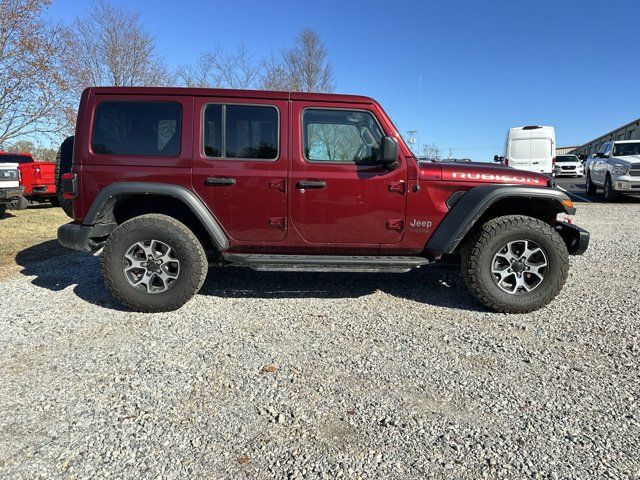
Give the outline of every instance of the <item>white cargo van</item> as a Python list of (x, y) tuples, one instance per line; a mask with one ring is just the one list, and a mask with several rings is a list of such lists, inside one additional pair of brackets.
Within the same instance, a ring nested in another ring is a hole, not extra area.
[(542, 173), (550, 175), (554, 172), (556, 152), (555, 134), (554, 128), (549, 126), (524, 126), (509, 129), (505, 143), (504, 160), (505, 164), (516, 169)]

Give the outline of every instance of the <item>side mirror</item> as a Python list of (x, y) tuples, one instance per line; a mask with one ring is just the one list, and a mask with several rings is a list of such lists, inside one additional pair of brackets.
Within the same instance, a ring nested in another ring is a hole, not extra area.
[(381, 138), (380, 149), (381, 161), (391, 170), (396, 168), (399, 166), (398, 157), (398, 143), (396, 139), (390, 136), (385, 136)]
[(496, 155), (494, 155), (493, 162), (498, 163), (502, 163), (504, 158), (504, 157)]

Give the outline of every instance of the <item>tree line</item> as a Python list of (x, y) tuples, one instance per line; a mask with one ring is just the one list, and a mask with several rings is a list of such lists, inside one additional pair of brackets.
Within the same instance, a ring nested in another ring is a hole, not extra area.
[(332, 92), (335, 84), (326, 46), (317, 32), (309, 28), (302, 29), (289, 46), (285, 46), (278, 52), (263, 58), (257, 56), (241, 42), (235, 50), (227, 51), (218, 44), (199, 54), (196, 64), (170, 68), (137, 11), (102, 0), (96, 0), (87, 12), (68, 23), (53, 24), (46, 19), (46, 11), (52, 0), (0, 0), (0, 148), (31, 152), (39, 159), (52, 159), (53, 150), (32, 142), (55, 141), (73, 129), (78, 101), (83, 88), (91, 86), (175, 86), (315, 92)]

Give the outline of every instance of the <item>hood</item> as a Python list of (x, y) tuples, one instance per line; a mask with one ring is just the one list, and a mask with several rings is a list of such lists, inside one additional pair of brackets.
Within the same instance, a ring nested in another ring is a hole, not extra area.
[(627, 162), (631, 164), (635, 163), (640, 162), (640, 155), (628, 155), (626, 156), (619, 156), (613, 157), (611, 158), (622, 162)]
[[(439, 163), (441, 170), (441, 181), (447, 181), (464, 183), (487, 184), (519, 184), (533, 186), (547, 187), (551, 178), (543, 174), (521, 170), (517, 170), (507, 166), (476, 162), (468, 163)], [(426, 170), (423, 176), (423, 168), (429, 169), (428, 164), (421, 166), (421, 178), (428, 179), (433, 179)]]

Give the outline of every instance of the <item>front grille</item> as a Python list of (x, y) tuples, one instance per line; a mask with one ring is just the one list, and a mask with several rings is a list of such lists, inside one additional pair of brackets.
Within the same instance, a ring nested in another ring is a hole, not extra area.
[(576, 167), (574, 166), (561, 166), (561, 169), (564, 170), (575, 170)]
[(640, 164), (633, 164), (630, 169), (629, 174), (631, 176), (640, 176)]

